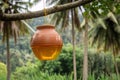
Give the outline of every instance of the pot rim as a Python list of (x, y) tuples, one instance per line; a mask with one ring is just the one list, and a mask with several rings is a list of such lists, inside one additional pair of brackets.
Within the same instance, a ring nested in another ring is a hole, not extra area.
[(54, 25), (48, 24), (44, 24), (36, 27), (38, 28), (36, 29), (46, 29), (50, 28), (54, 29), (56, 27)]

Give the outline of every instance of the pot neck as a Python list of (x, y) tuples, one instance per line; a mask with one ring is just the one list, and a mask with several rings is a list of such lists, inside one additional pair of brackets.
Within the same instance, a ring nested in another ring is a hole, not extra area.
[(45, 25), (38, 26), (37, 29), (54, 29), (55, 27), (55, 26), (47, 24), (43, 24)]

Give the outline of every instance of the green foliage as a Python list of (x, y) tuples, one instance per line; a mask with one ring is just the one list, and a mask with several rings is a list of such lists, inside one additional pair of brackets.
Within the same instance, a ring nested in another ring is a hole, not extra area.
[[(49, 80), (54, 79), (58, 80), (61, 79), (66, 80), (66, 76), (68, 79), (70, 75), (73, 76), (73, 67), (72, 50), (72, 45), (70, 44), (65, 44), (62, 49), (61, 53), (56, 60), (49, 61), (29, 60), (26, 59), (32, 59), (30, 58), (24, 58), (23, 56), (29, 55), (24, 53), (20, 53), (23, 54), (21, 58), (25, 60), (24, 62), (23, 60), (24, 66), (22, 64), (22, 67), (19, 66), (15, 71), (14, 73), (13, 71), (13, 77), (12, 75), (13, 80), (45, 80)], [(102, 80), (102, 79), (104, 74), (105, 77), (109, 77), (113, 75), (114, 72), (115, 74), (114, 65), (111, 54), (109, 53), (105, 53), (107, 54), (100, 52), (98, 53), (97, 51), (96, 54), (94, 49), (89, 49), (88, 57), (89, 65), (88, 64), (89, 70), (89, 76), (90, 80), (98, 80), (96, 79)], [(77, 67), (77, 73), (78, 79), (82, 80), (82, 75), (83, 59), (83, 50), (82, 46), (77, 47), (76, 45), (76, 51)], [(119, 65), (119, 56), (117, 59)], [(108, 79), (103, 79), (103, 80), (107, 80)], [(18, 56), (20, 55), (18, 54), (17, 54)], [(14, 63), (16, 64), (15, 61)], [(118, 67), (119, 70), (119, 66)], [(62, 78), (60, 78), (61, 76)]]
[(72, 80), (72, 75), (68, 75), (70, 76), (66, 75), (54, 74), (50, 74), (46, 72), (41, 72), (38, 67), (38, 66), (30, 62), (28, 63), (26, 64), (28, 65), (21, 67), (17, 68), (16, 71), (17, 72), (14, 72), (12, 76), (13, 78), (13, 80), (64, 80), (69, 79), (67, 80)]
[(112, 12), (116, 14), (119, 14), (120, 10), (119, 6), (120, 7), (119, 1), (118, 3), (117, 0), (108, 0), (110, 1), (104, 0), (102, 0), (98, 1), (96, 0), (92, 2), (91, 3), (84, 6), (85, 10), (86, 13), (89, 14), (90, 18), (93, 18), (94, 19), (101, 16), (103, 17), (104, 15), (104, 17), (110, 12)]
[[(51, 23), (57, 25), (55, 26), (60, 26), (62, 30), (66, 28), (67, 27), (72, 26), (70, 25), (71, 21), (71, 17), (70, 16), (72, 11), (70, 10), (65, 10), (67, 11), (63, 11), (53, 14), (51, 18), (51, 22), (50, 20)], [(81, 8), (77, 7), (73, 9), (74, 20), (73, 21), (75, 26), (79, 31), (80, 29), (80, 17), (82, 16), (79, 16), (80, 14), (79, 15), (80, 9)], [(73, 2), (70, 0), (56, 0), (58, 1), (53, 0), (51, 1), (47, 1), (47, 4), (50, 5), (62, 5), (63, 4)], [(74, 0), (76, 1), (78, 0)]]
[[(62, 75), (58, 73), (58, 74), (53, 73), (43, 72), (40, 70), (39, 71), (38, 65), (35, 65), (39, 63), (34, 64), (30, 62), (29, 62), (25, 65), (27, 66), (20, 67), (15, 70), (17, 71), (13, 73), (12, 78), (14, 80), (73, 80), (73, 74), (67, 75)], [(91, 74), (89, 74), (88, 80), (112, 80), (110, 79), (115, 80), (117, 80), (117, 78), (116, 74), (107, 75), (103, 74), (101, 74), (96, 78), (95, 74), (93, 73)], [(82, 80), (82, 75), (81, 75), (79, 80)]]
[(112, 60), (112, 56), (109, 54), (100, 53), (98, 54), (91, 54), (87, 55), (90, 57), (88, 57), (89, 63), (89, 70), (90, 74), (94, 74), (94, 75), (96, 79), (102, 75), (102, 74), (106, 75), (110, 75), (113, 71), (114, 68), (113, 67), (114, 65)]
[(114, 55), (118, 54), (120, 51), (120, 45), (119, 47), (120, 43), (120, 25), (118, 23), (117, 19), (115, 19), (114, 15), (111, 13), (108, 14), (112, 14), (110, 16), (101, 22), (102, 21), (98, 20), (99, 19), (101, 18), (98, 18), (96, 23), (94, 21), (93, 24), (95, 25), (89, 25), (92, 26), (92, 27), (89, 32), (89, 36), (92, 43), (93, 44), (97, 45), (98, 50), (99, 49), (103, 49), (105, 51), (109, 51), (113, 52)]
[[(28, 61), (30, 61), (34, 62), (35, 58), (34, 56), (33, 58), (34, 54), (33, 55), (32, 51), (30, 47), (30, 43), (29, 40), (30, 42), (30, 37), (20, 37), (17, 44), (15, 46), (14, 41), (12, 38), (10, 41), (10, 51), (11, 59), (10, 58), (11, 65), (11, 70), (12, 72), (15, 71), (16, 67), (20, 67), (25, 65)], [(0, 61), (1, 61), (5, 63), (6, 63), (6, 51), (5, 48), (6, 50), (5, 46), (2, 45), (2, 43), (0, 43)]]
[[(72, 73), (73, 71), (73, 65), (72, 61), (73, 63), (72, 50), (72, 45), (70, 44), (68, 44), (64, 46), (63, 47), (61, 54), (59, 55), (58, 59), (51, 61), (46, 61), (42, 62), (41, 70), (46, 72), (53, 73), (68, 74)], [(79, 64), (82, 63), (82, 59), (81, 61), (79, 60), (80, 56), (82, 57), (83, 56), (78, 53), (77, 56), (78, 56), (77, 59), (78, 63), (77, 61), (77, 65), (81, 65)], [(79, 73), (80, 70), (79, 69), (83, 66), (78, 66), (77, 68)], [(76, 49), (76, 52), (80, 52), (79, 51), (79, 49)]]
[(0, 62), (0, 80), (6, 80), (6, 73), (7, 75), (6, 65), (4, 63)]
[(120, 71), (120, 57), (119, 55), (116, 59), (117, 64), (119, 73)]
[[(31, 77), (29, 76), (24, 79), (20, 79), (23, 80), (68, 80), (66, 79), (70, 80), (73, 80), (71, 76), (68, 76), (64, 75), (64, 76), (59, 74), (59, 75), (54, 74), (50, 75), (48, 73), (44, 73), (40, 72), (42, 73), (37, 73), (37, 74)], [(18, 80), (20, 80), (19, 78)]]
[[(106, 51), (112, 51), (114, 55), (118, 54), (120, 51), (120, 46), (119, 48), (120, 40), (120, 27), (119, 22), (120, 24), (118, 17), (115, 15), (120, 14), (117, 12), (120, 12), (119, 6), (120, 8), (120, 3), (116, 0), (112, 0), (106, 1), (108, 0), (103, 0), (97, 1), (98, 0), (91, 2), (91, 3), (84, 6), (85, 10), (84, 14), (85, 14), (86, 17), (90, 17), (89, 20), (91, 20), (92, 24), (89, 25), (93, 28), (90, 29), (90, 39), (92, 43), (93, 44), (97, 44), (98, 49), (101, 48), (105, 49), (103, 50)], [(104, 20), (103, 18), (104, 16)], [(88, 15), (90, 16), (87, 16)]]
[(101, 75), (96, 79), (94, 74), (90, 74), (88, 77), (88, 80), (117, 80), (117, 75), (115, 74), (111, 74), (110, 76), (102, 74), (103, 75)]
[(44, 17), (38, 17), (40, 18), (36, 18), (28, 20), (27, 19), (27, 23), (31, 26), (32, 26), (33, 29), (36, 30), (36, 27), (43, 24), (44, 22)]
[(16, 68), (16, 70), (13, 74), (13, 76), (14, 80), (24, 80), (22, 79), (26, 80), (26, 77), (31, 76), (32, 76), (38, 72), (38, 68), (37, 65), (34, 64), (30, 62), (28, 62), (25, 66)]
[[(73, 69), (72, 52), (72, 45), (69, 43), (64, 45), (62, 50), (61, 53), (56, 60), (50, 61), (45, 61), (39, 62), (41, 61), (35, 61), (33, 55), (33, 54), (30, 49), (30, 47), (28, 47), (29, 43), (29, 39), (25, 38), (21, 38), (22, 42), (20, 40), (19, 43), (19, 47), (18, 44), (15, 48), (14, 46), (9, 50), (11, 50), (11, 54), (12, 72), (13, 72), (16, 67), (20, 67), (16, 69), (13, 75), (14, 75), (14, 79), (12, 80), (20, 78), (23, 80), (24, 76), (26, 77), (25, 79), (32, 75), (35, 77), (34, 74), (36, 74), (36, 77), (41, 76), (40, 73), (43, 74), (48, 74), (50, 76), (54, 76), (55, 73), (56, 77), (58, 75), (64, 76), (64, 75), (68, 76), (69, 74), (73, 73)], [(115, 73), (114, 67), (114, 63), (113, 63), (111, 54), (107, 53), (109, 54), (99, 53), (95, 53), (95, 49), (89, 49), (88, 57), (89, 65), (89, 74), (94, 74), (94, 78), (97, 79), (100, 75), (104, 74), (105, 76), (110, 75), (113, 73)], [(83, 47), (81, 46), (78, 47), (76, 46), (77, 69), (77, 75), (79, 78), (83, 78), (80, 76), (82, 76), (83, 58)], [(5, 52), (0, 54), (1, 55), (0, 60), (5, 60), (5, 53), (6, 52), (2, 51)], [(119, 66), (119, 57), (117, 58), (118, 64), (118, 69), (120, 69)], [(11, 46), (14, 45), (12, 40)], [(31, 61), (31, 63), (26, 63), (29, 61)], [(3, 49), (5, 48), (3, 47), (2, 47)], [(21, 67), (22, 65), (24, 67)], [(34, 79), (37, 80), (37, 79), (38, 78)], [(32, 67), (33, 66), (35, 67)]]
[[(41, 66), (39, 66), (42, 71), (50, 73), (63, 74), (61, 75), (69, 74), (73, 73), (73, 66), (72, 51), (72, 45), (70, 44), (68, 44), (64, 46), (60, 55), (58, 58), (58, 59), (51, 61), (43, 61)], [(89, 66), (89, 74), (94, 74), (96, 80), (99, 76), (100, 78), (100, 75), (104, 74), (105, 75), (109, 75), (114, 72), (114, 64), (112, 60), (112, 57), (110, 53), (109, 54), (107, 53), (108, 54), (102, 53), (95, 53), (95, 50), (91, 50), (93, 49), (89, 50), (88, 55), (88, 62), (89, 60), (88, 64), (89, 62), (88, 68)], [(83, 49), (81, 48), (76, 47), (76, 53), (77, 69), (77, 74), (78, 78), (81, 78), (82, 74), (80, 73), (82, 73), (83, 63)]]

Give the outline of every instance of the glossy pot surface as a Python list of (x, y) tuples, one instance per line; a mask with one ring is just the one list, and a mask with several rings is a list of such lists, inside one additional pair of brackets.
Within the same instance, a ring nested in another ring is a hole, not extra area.
[(61, 51), (63, 43), (61, 38), (59, 34), (55, 31), (55, 29), (53, 25), (41, 25), (43, 26), (39, 26), (38, 25), (37, 30), (33, 36), (31, 40), (31, 47), (36, 57), (41, 60), (52, 60), (56, 58), (59, 54), (60, 50)]

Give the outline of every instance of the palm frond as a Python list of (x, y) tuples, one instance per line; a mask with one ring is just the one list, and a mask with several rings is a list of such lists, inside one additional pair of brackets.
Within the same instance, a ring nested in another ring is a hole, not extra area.
[(11, 29), (12, 34), (11, 32), (13, 39), (14, 37), (15, 44), (17, 42), (18, 34), (19, 36), (19, 31), (17, 26), (15, 22), (15, 21), (10, 22), (12, 23), (11, 27), (12, 25), (12, 31)]
[(43, 0), (29, 0), (28, 4), (29, 6), (30, 7), (31, 7), (37, 4)]
[[(115, 30), (117, 29), (115, 28), (120, 28), (120, 25), (116, 21), (115, 17), (113, 20), (113, 16), (110, 16), (103, 20), (103, 23), (100, 22), (100, 20), (96, 20), (97, 24), (96, 22), (96, 25), (93, 25), (96, 27), (92, 27), (92, 28), (89, 33), (89, 36), (93, 45), (95, 45), (96, 44), (98, 48), (103, 48), (105, 52), (106, 51), (112, 51), (115, 55), (120, 53), (120, 45), (119, 47), (120, 43), (120, 32)], [(106, 28), (102, 27), (105, 25)]]
[[(67, 11), (62, 11), (54, 14), (52, 17), (51, 22), (55, 22), (54, 23), (56, 26), (59, 25), (57, 26), (61, 25), (61, 29), (63, 29), (67, 27), (68, 26), (69, 26), (71, 19), (71, 15), (70, 17), (71, 11), (69, 10), (65, 10)], [(79, 12), (79, 8), (75, 8), (74, 13), (75, 18), (74, 19), (74, 24), (77, 29), (80, 30), (81, 26), (80, 28), (80, 19)], [(51, 0), (46, 2), (50, 5), (55, 4), (55, 5), (59, 5), (71, 2), (71, 0)]]
[(24, 37), (25, 34), (29, 34), (29, 32), (27, 26), (21, 21), (16, 21), (16, 25), (18, 26), (19, 31), (19, 35), (23, 35)]
[(51, 22), (55, 24), (55, 25), (59, 25), (61, 22), (62, 18), (60, 18), (61, 16), (61, 12), (57, 12), (59, 13), (55, 13), (52, 17)]
[(24, 23), (28, 29), (29, 28), (34, 34), (35, 32), (35, 30), (23, 20), (22, 19), (22, 23)]
[(63, 19), (61, 23), (62, 25), (61, 29), (62, 28), (63, 29), (67, 27), (69, 24), (69, 19), (70, 21), (69, 16), (69, 10), (65, 11), (63, 14), (63, 18), (62, 16)]
[[(7, 38), (6, 39), (7, 35), (9, 35), (9, 37), (13, 37), (16, 44), (17, 39), (19, 36), (20, 35), (26, 35), (24, 34), (29, 33), (28, 29), (25, 24), (20, 21), (3, 21), (5, 22), (1, 22), (0, 25), (1, 23), (0, 30), (2, 34), (2, 41), (5, 42)], [(9, 29), (8, 30), (8, 28), (9, 28)], [(7, 33), (8, 33), (8, 34), (7, 34)]]
[(48, 6), (52, 4), (53, 6), (53, 4), (55, 5), (60, 1), (58, 0), (48, 0), (50, 1), (46, 0), (46, 3)]
[(2, 21), (0, 21), (0, 32), (2, 32), (3, 28), (3, 26), (4, 22)]

